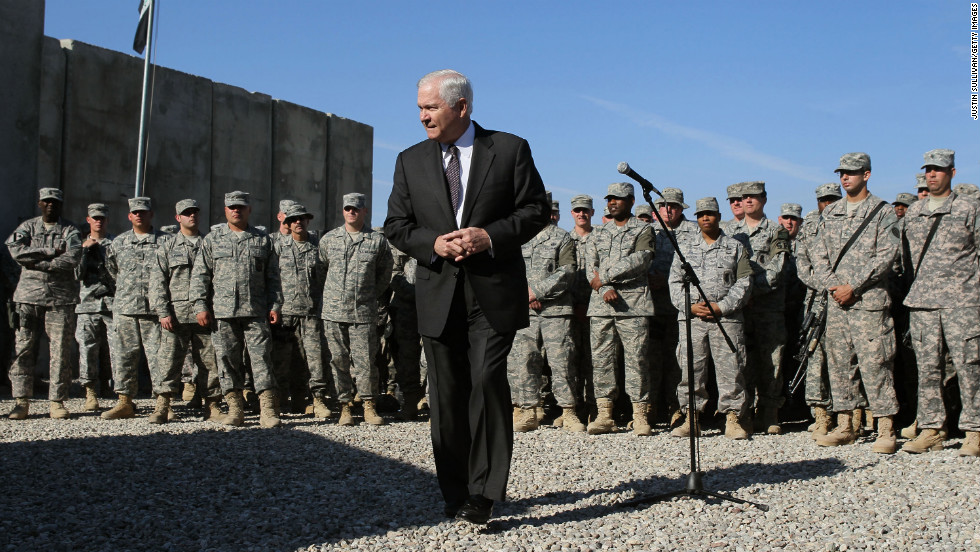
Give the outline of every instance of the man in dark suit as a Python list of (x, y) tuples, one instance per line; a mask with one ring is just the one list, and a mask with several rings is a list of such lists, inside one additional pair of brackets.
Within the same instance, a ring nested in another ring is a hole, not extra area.
[(513, 424), (506, 363), (516, 330), (528, 326), (528, 290), (521, 247), (548, 223), (550, 208), (527, 141), (511, 134), (486, 130), (472, 122), (472, 88), (465, 75), (446, 69), (425, 75), (418, 83), (420, 118), (429, 139), (402, 152), (397, 159), (384, 233), (393, 245), (418, 260), (416, 287), (419, 328), (428, 362), (432, 441), (439, 483), (446, 503), (446, 515), (484, 525), (490, 517), (493, 501), (504, 499), (513, 447)]

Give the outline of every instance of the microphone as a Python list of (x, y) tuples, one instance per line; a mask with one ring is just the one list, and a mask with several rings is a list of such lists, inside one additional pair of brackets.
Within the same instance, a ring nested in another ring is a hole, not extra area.
[(645, 192), (653, 192), (658, 196), (663, 197), (662, 193), (653, 186), (652, 183), (647, 180), (633, 170), (627, 162), (620, 162), (617, 168), (618, 172), (627, 176), (637, 181)]

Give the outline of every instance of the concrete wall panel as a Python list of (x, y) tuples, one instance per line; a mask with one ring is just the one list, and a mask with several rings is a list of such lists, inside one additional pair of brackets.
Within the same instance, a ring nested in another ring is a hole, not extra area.
[[(61, 173), (61, 166), (64, 114), (66, 57), (59, 41), (46, 36), (43, 43), (42, 73), (40, 96), (39, 144), (37, 169), (38, 189), (45, 187), (62, 188)], [(79, 224), (84, 223), (84, 219), (73, 220)]]
[[(366, 194), (368, 207), (372, 205), (373, 128), (364, 124), (328, 113), (328, 136), (327, 185), (328, 192), (325, 205), (327, 228), (332, 228), (343, 224), (342, 211), (342, 196), (347, 193), (358, 192)], [(368, 224), (374, 226), (380, 225), (383, 221), (384, 213), (375, 214), (368, 211)]]
[(323, 223), (330, 218), (325, 217), (325, 201), (327, 186), (326, 172), (327, 160), (327, 117), (324, 113), (277, 99), (273, 104), (273, 129), (272, 134), (273, 156), (271, 188), (273, 201), (277, 204), (273, 207), (273, 216), (278, 210), (278, 200), (293, 199), (305, 205), (314, 215), (309, 228), (317, 230), (330, 229)]

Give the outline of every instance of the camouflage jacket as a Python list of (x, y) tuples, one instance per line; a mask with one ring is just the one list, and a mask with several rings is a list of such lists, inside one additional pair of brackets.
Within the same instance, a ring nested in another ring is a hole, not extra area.
[(389, 286), (393, 264), (392, 254), (386, 238), (380, 233), (365, 226), (362, 231), (351, 235), (341, 226), (325, 234), (319, 243), (319, 255), (326, 271), (323, 288), (321, 318), (331, 321), (362, 324), (377, 323), (378, 298)]
[(415, 269), (418, 261), (389, 244), (393, 258), (393, 267), (390, 285), (392, 293), (391, 308), (392, 312), (400, 312), (406, 315), (415, 316), (416, 311), (415, 298)]
[(790, 253), (789, 234), (783, 227), (773, 220), (764, 217), (753, 230), (747, 223), (747, 217), (740, 222), (733, 221), (729, 226), (731, 232), (725, 231), (731, 237), (741, 242), (748, 252), (753, 272), (753, 284), (750, 305), (753, 310), (760, 312), (783, 312), (785, 308), (785, 291), (782, 286), (784, 270)]
[[(697, 238), (690, 236), (680, 246), (681, 250), (700, 282), (709, 300), (717, 303), (721, 314), (727, 320), (742, 320), (742, 310), (749, 300), (752, 282), (752, 271), (747, 252), (739, 242), (722, 233), (714, 243), (708, 244), (699, 231)], [(669, 286), (670, 297), (674, 307), (678, 312), (678, 319), (683, 321), (686, 317), (684, 285), (684, 270), (676, 257), (670, 269)], [(691, 286), (691, 304), (701, 303), (702, 299), (696, 288)]]
[(281, 311), (282, 293), (275, 250), (268, 234), (250, 225), (243, 232), (235, 232), (225, 223), (212, 226), (209, 234), (205, 237), (192, 270), (190, 296), (197, 312), (212, 311), (215, 317), (220, 319), (236, 318), (267, 317), (270, 311)]
[(75, 273), (80, 285), (79, 301), (75, 309), (75, 313), (111, 313), (115, 286), (114, 280), (108, 269), (107, 262), (108, 248), (114, 238), (111, 234), (89, 247), (83, 247), (81, 257), (76, 269)]
[(811, 290), (816, 290), (821, 287), (814, 277), (813, 264), (811, 260), (811, 250), (816, 239), (821, 217), (819, 211), (813, 210), (805, 216), (796, 239), (793, 245), (793, 252), (796, 262), (796, 273), (801, 282)]
[(197, 310), (191, 295), (191, 281), (193, 268), (199, 251), (205, 237), (201, 234), (196, 241), (178, 232), (166, 238), (163, 244), (163, 251), (167, 265), (167, 271), (151, 285), (160, 286), (168, 301), (169, 310), (175, 317), (175, 321), (181, 324), (196, 323)]
[(62, 218), (48, 231), (41, 217), (35, 217), (21, 223), (5, 242), (12, 257), (22, 268), (13, 298), (14, 302), (45, 306), (72, 305), (78, 303), (79, 285), (74, 272), (81, 255), (81, 239), (79, 230), (69, 221)]
[(575, 245), (575, 267), (576, 267), (574, 280), (571, 285), (571, 293), (573, 305), (588, 305), (593, 291), (589, 284), (590, 279), (586, 277), (587, 260), (588, 249), (589, 245), (594, 239), (601, 227), (593, 227), (592, 231), (586, 235), (582, 236), (573, 230), (569, 235)]
[(318, 240), (311, 236), (305, 241), (297, 241), (291, 238), (275, 240), (274, 245), (278, 258), (283, 297), (282, 314), (288, 316), (319, 317), (324, 277), (324, 268), (319, 258)]
[[(654, 256), (654, 240), (651, 226), (632, 216), (623, 227), (617, 226), (615, 221), (608, 222), (588, 247), (586, 276), (593, 276), (597, 270), (602, 286), (599, 291), (592, 293), (588, 311), (588, 316), (624, 317), (653, 316), (654, 310), (648, 276), (649, 266)], [(612, 303), (606, 303), (602, 297), (608, 290), (615, 290), (621, 297)]]
[[(833, 286), (849, 284), (860, 299), (849, 308), (870, 311), (885, 310), (890, 304), (888, 289), (888, 278), (899, 250), (900, 230), (894, 210), (887, 205), (878, 211), (875, 217), (841, 259), (836, 270), (831, 270), (843, 247), (865, 219), (883, 200), (871, 193), (850, 216), (846, 209), (847, 200), (843, 199), (826, 207), (819, 225), (817, 238), (811, 252), (814, 275), (821, 291)], [(836, 301), (828, 304), (837, 305)]]
[[(911, 276), (920, 257), (922, 261), (903, 302), (907, 307), (925, 309), (947, 309), (980, 306), (980, 279), (978, 275), (978, 247), (980, 243), (980, 203), (966, 196), (951, 192), (944, 203), (934, 211), (929, 210), (928, 199), (918, 201), (910, 206), (904, 218), (904, 238), (908, 245), (908, 259), (906, 263)], [(923, 257), (922, 247), (935, 218), (942, 215), (936, 232)]]
[(132, 316), (141, 315), (155, 315), (160, 318), (168, 316), (169, 312), (166, 296), (161, 287), (150, 285), (154, 281), (164, 277), (167, 271), (167, 263), (163, 248), (167, 235), (157, 231), (152, 231), (142, 240), (130, 229), (116, 237), (109, 246), (107, 254), (107, 266), (116, 283), (116, 291), (113, 301), (113, 313)]
[(575, 278), (575, 244), (567, 232), (553, 224), (549, 224), (533, 238), (522, 246), (528, 285), (542, 305), (542, 310), (538, 311), (529, 308), (529, 315), (549, 317), (572, 315), (572, 295), (570, 290)]
[(675, 252), (668, 233), (672, 234), (682, 248), (687, 243), (700, 238), (700, 230), (697, 223), (682, 218), (677, 228), (668, 230), (656, 222), (651, 225), (655, 230), (655, 255), (649, 271), (655, 312), (659, 315), (673, 315), (675, 308), (671, 300), (668, 281), (675, 254)]

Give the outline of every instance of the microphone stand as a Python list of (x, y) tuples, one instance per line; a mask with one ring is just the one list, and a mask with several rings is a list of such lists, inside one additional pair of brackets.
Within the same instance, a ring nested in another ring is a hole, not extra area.
[(673, 233), (669, 229), (654, 204), (651, 193), (655, 192), (663, 200), (663, 195), (651, 183), (631, 169), (626, 162), (619, 164), (618, 170), (637, 181), (641, 186), (644, 198), (650, 206), (653, 213), (668, 237), (676, 256), (684, 272), (683, 283), (685, 295), (685, 316), (688, 392), (688, 412), (690, 429), (689, 436), (690, 470), (684, 488), (664, 493), (639, 497), (620, 503), (621, 507), (645, 505), (668, 500), (677, 496), (687, 496), (704, 499), (711, 498), (755, 506), (764, 512), (770, 510), (767, 505), (742, 499), (726, 494), (705, 490), (703, 483), (704, 472), (700, 470), (699, 439), (700, 427), (696, 410), (694, 380), (694, 372), (691, 303), (691, 284), (695, 286), (701, 299), (712, 311), (714, 320), (731, 351), (736, 352), (736, 346), (725, 331), (721, 321), (720, 312), (715, 312), (693, 269), (684, 256)]

